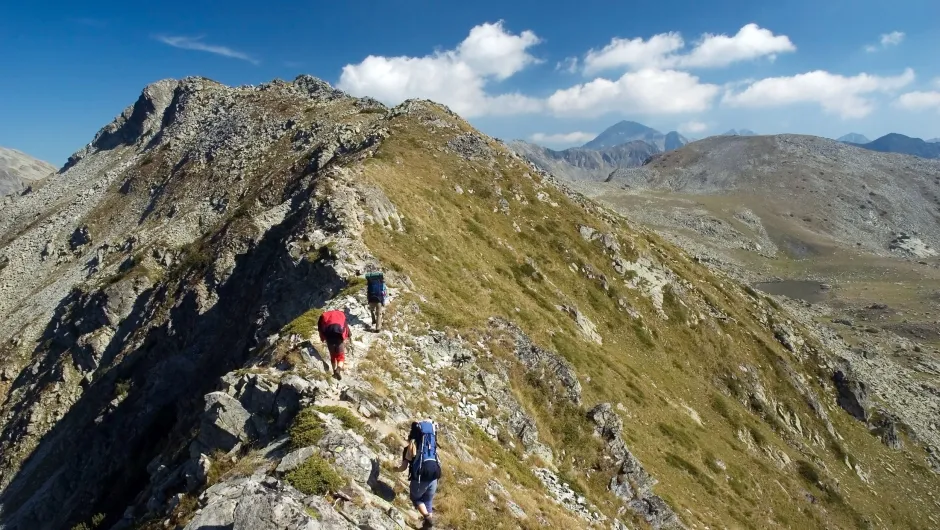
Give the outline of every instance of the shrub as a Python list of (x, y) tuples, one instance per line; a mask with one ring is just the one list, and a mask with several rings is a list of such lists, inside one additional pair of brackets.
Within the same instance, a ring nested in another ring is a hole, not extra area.
[(345, 428), (352, 430), (360, 434), (365, 434), (366, 424), (349, 409), (339, 406), (320, 406), (315, 409), (325, 414), (329, 414), (334, 416), (342, 423)]
[(298, 448), (316, 445), (325, 434), (325, 430), (322, 423), (314, 408), (305, 408), (299, 412), (289, 430), (290, 442), (291, 447)]
[(301, 492), (308, 495), (323, 495), (329, 492), (335, 492), (346, 485), (346, 480), (334, 469), (330, 463), (318, 455), (314, 455), (285, 476), (286, 480), (294, 487)]

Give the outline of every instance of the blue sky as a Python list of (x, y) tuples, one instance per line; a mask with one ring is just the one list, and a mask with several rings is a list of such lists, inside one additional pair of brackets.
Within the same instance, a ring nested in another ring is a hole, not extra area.
[(0, 75), (0, 143), (59, 165), (135, 99), (146, 84), (163, 78), (202, 75), (231, 85), (254, 84), (309, 72), (358, 95), (372, 95), (393, 104), (407, 97), (429, 97), (450, 105), (484, 131), (499, 138), (535, 138), (554, 147), (575, 145), (620, 119), (633, 119), (665, 131), (677, 129), (697, 138), (735, 128), (749, 128), (761, 133), (795, 132), (831, 136), (857, 131), (873, 138), (892, 131), (927, 138), (940, 136), (940, 3), (935, 0), (832, 0), (620, 2), (489, 1), (457, 2), (351, 0), (344, 2), (202, 1), (126, 2), (7, 2), (0, 6)]

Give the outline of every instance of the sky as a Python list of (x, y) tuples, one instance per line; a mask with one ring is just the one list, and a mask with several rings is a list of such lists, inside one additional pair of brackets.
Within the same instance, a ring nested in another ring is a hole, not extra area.
[(302, 73), (317, 76), (356, 96), (371, 96), (391, 105), (416, 96), (445, 103), (487, 134), (506, 140), (524, 139), (555, 148), (580, 145), (610, 125), (624, 119), (697, 138), (745, 127), (761, 134), (798, 133), (835, 137), (854, 131), (873, 139), (892, 131), (923, 138), (940, 137), (940, 3), (936, 0), (774, 0), (677, 0), (660, 2), (519, 0), (456, 2), (404, 0), (288, 1), (186, 1), (136, 2), (103, 0), (88, 2), (34, 0), (3, 2), (0, 11), (0, 143), (60, 165), (138, 97), (145, 85), (161, 79), (203, 76), (231, 85), (256, 85), (276, 78), (291, 79)]

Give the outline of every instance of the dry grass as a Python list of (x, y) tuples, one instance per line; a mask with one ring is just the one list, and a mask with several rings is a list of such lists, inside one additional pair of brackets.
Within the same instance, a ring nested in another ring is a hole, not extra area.
[[(798, 415), (806, 431), (826, 432), (824, 427), (786, 377), (783, 365), (811, 375), (815, 367), (796, 364), (752, 315), (753, 298), (725, 280), (721, 280), (654, 235), (634, 233), (623, 221), (606, 222), (550, 187), (538, 188), (524, 166), (508, 157), (498, 157), (493, 167), (445, 153), (429, 158), (427, 146), (441, 145), (448, 135), (432, 133), (406, 116), (391, 120), (392, 135), (365, 165), (365, 176), (377, 184), (398, 207), (407, 231), (398, 234), (371, 225), (365, 236), (370, 249), (393, 270), (404, 270), (427, 300), (418, 306), (435, 327), (470, 334), (482, 327), (489, 316), (500, 315), (515, 321), (536, 341), (559, 352), (575, 366), (582, 382), (586, 407), (601, 401), (625, 404), (629, 415), (624, 435), (630, 447), (660, 483), (656, 488), (690, 524), (751, 526), (828, 527), (852, 528), (863, 518), (879, 517), (907, 527), (929, 527), (928, 514), (939, 510), (924, 497), (929, 488), (907, 493), (897, 479), (880, 480), (878, 497), (828, 449), (812, 449), (840, 483), (843, 502), (828, 497), (819, 505), (806, 505), (803, 495), (806, 485), (794, 468), (779, 470), (765, 451), (785, 453), (794, 461), (801, 459), (801, 445), (788, 442), (773, 411), (754, 410), (749, 404), (724, 397), (723, 375), (739, 374), (741, 365), (753, 366), (768, 395)], [(617, 235), (623, 247), (666, 263), (693, 288), (666, 292), (667, 322), (659, 319), (648, 298), (623, 286), (599, 242), (587, 242), (577, 233), (580, 224)], [(594, 463), (599, 456), (580, 409), (564, 409), (548, 402), (538, 385), (517, 376), (513, 388), (538, 423), (543, 440), (556, 450)], [(839, 431), (847, 438), (843, 451), (855, 455), (865, 468), (877, 474), (883, 459), (939, 488), (937, 477), (924, 476), (912, 463), (880, 446), (863, 428), (837, 411)], [(578, 473), (584, 466), (567, 464), (575, 481), (602, 510), (615, 509), (606, 487), (613, 471), (601, 464), (589, 478)], [(605, 340), (602, 346), (585, 341), (569, 317), (554, 307), (573, 304), (595, 323)], [(719, 324), (708, 319), (693, 329), (684, 323), (689, 315), (703, 313), (707, 303), (732, 317), (737, 323)], [(762, 450), (750, 450), (735, 436), (741, 425), (762, 436)], [(615, 289), (607, 290), (568, 266), (588, 266), (606, 276)], [(442, 505), (442, 513), (459, 520), (471, 509), (461, 498)], [(640, 325), (619, 310), (616, 297), (623, 297), (644, 316)], [(497, 186), (510, 204), (510, 214), (493, 213), (498, 204)], [(734, 464), (723, 474), (700, 462), (710, 459)], [(520, 455), (486, 454), (505, 463)], [(811, 382), (812, 390), (823, 397), (831, 391)], [(528, 479), (520, 472), (511, 481), (524, 487)], [(681, 404), (689, 404), (703, 424), (698, 424)], [(537, 200), (542, 191), (559, 207)], [(467, 499), (481, 492), (467, 488)], [(517, 193), (527, 204), (514, 200)]]

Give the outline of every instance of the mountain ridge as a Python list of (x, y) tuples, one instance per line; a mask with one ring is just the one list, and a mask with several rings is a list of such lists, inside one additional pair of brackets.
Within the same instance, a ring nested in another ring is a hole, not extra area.
[[(441, 105), (413, 99), (391, 109), (373, 100), (350, 97), (317, 78), (233, 88), (204, 78), (155, 83), (72, 159), (61, 175), (32, 193), (13, 198), (0, 213), (0, 396), (0, 520), (5, 530), (77, 526), (255, 530), (368, 527), (389, 530), (415, 523), (399, 477), (391, 474), (411, 419), (432, 416), (441, 423), (440, 446), (447, 477), (436, 500), (438, 525), (445, 528), (675, 528), (738, 525), (855, 527), (873, 521), (924, 528), (940, 513), (927, 499), (939, 482), (913, 434), (886, 414), (877, 417), (860, 381), (835, 355), (829, 340), (778, 303), (710, 269), (647, 229), (639, 228), (530, 164)], [(332, 381), (315, 333), (318, 315), (329, 309), (344, 310), (354, 331), (344, 380)], [(362, 274), (374, 268), (386, 270), (392, 296), (385, 330), (370, 332)]]
[(876, 151), (905, 154), (925, 158), (940, 159), (940, 145), (927, 142), (922, 139), (909, 137), (898, 133), (890, 133), (875, 140), (859, 146), (867, 149)]
[(32, 157), (18, 150), (0, 147), (0, 197), (21, 191), (34, 182), (42, 179), (55, 172), (56, 168), (52, 165)]

